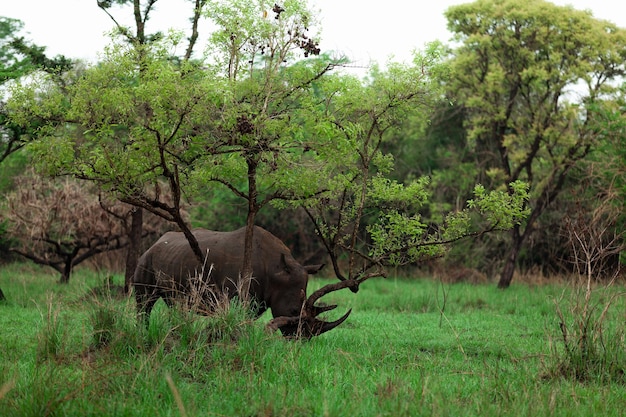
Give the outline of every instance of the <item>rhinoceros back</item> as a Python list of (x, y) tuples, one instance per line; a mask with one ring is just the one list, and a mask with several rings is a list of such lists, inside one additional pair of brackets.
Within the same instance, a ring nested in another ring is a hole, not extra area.
[[(149, 249), (140, 258), (134, 279), (134, 283), (161, 287), (166, 287), (173, 283), (184, 284), (189, 278), (200, 274), (210, 268), (209, 280), (221, 287), (226, 282), (238, 281), (243, 261), (245, 234), (245, 228), (230, 232), (220, 232), (197, 228), (193, 232), (205, 257), (201, 263), (193, 252), (184, 234), (180, 232), (167, 232)], [(268, 270), (277, 269), (281, 254), (291, 257), (289, 249), (277, 238), (265, 230), (259, 227), (255, 227), (253, 245), (253, 269), (255, 278), (263, 280)]]

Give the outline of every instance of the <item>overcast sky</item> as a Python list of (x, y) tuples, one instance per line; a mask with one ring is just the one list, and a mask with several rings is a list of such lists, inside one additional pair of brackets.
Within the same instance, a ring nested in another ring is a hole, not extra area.
[[(358, 65), (366, 65), (372, 60), (384, 63), (390, 55), (399, 60), (407, 59), (413, 49), (422, 49), (425, 43), (435, 40), (448, 41), (450, 37), (443, 14), (449, 6), (468, 2), (465, 0), (380, 0), (376, 1), (352, 0), (309, 0), (309, 4), (320, 11), (320, 18), (322, 25), (322, 50), (337, 50), (344, 53)], [(48, 55), (62, 54), (69, 57), (95, 61), (109, 39), (104, 34), (112, 28), (112, 23), (108, 16), (97, 7), (96, 0), (0, 0), (0, 15), (23, 20), (29, 38), (37, 45), (46, 46)], [(161, 29), (174, 28), (188, 29), (189, 0), (158, 0), (157, 10), (149, 24), (148, 29), (157, 27)], [(626, 5), (619, 5), (623, 1), (605, 0), (552, 0), (556, 4), (591, 10), (595, 17), (612, 21), (622, 27), (626, 27)]]

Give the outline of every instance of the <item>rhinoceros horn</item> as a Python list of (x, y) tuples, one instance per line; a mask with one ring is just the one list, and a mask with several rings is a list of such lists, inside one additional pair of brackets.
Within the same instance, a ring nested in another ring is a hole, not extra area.
[(303, 338), (307, 339), (321, 334), (333, 329), (345, 321), (352, 311), (350, 310), (336, 321), (328, 322), (313, 317), (301, 316), (287, 317), (285, 316), (277, 317), (271, 320), (268, 324), (268, 328), (273, 331), (280, 329), (284, 336), (291, 338)]
[(337, 320), (330, 322), (326, 322), (316, 317), (320, 314), (338, 307), (335, 305), (319, 306), (315, 305), (316, 301), (323, 296), (329, 293), (343, 288), (357, 286), (358, 282), (354, 280), (346, 280), (333, 284), (329, 284), (319, 289), (310, 295), (308, 299), (304, 302), (301, 314), (297, 316), (290, 317), (284, 316), (274, 318), (267, 325), (270, 330), (274, 331), (280, 329), (283, 334), (287, 337), (296, 338), (310, 338), (321, 334), (333, 329), (343, 323), (348, 317), (352, 310), (348, 310), (342, 317)]

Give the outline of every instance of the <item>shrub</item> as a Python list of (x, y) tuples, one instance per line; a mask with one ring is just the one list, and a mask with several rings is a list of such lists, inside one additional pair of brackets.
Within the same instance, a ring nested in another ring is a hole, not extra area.
[(553, 344), (552, 354), (554, 363), (549, 371), (549, 375), (555, 377), (563, 377), (583, 382), (596, 381), (602, 383), (617, 382), (626, 383), (626, 324), (623, 315), (613, 314), (615, 310), (623, 309), (623, 305), (618, 307), (626, 294), (619, 292), (610, 292), (611, 286), (603, 287), (602, 296), (596, 296), (595, 291), (591, 285), (586, 286), (578, 284), (567, 301), (563, 301), (563, 297), (555, 302), (559, 325), (562, 349), (557, 349), (558, 344)]

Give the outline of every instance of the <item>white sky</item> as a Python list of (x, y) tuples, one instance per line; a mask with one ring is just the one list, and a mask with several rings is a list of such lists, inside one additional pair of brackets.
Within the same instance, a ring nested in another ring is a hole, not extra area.
[[(448, 42), (450, 37), (443, 14), (449, 6), (468, 2), (465, 0), (308, 0), (311, 6), (320, 10), (320, 18), (322, 25), (322, 51), (338, 50), (344, 53), (358, 65), (367, 66), (372, 60), (383, 63), (391, 56), (398, 60), (406, 59), (414, 49), (422, 49), (425, 43), (435, 40)], [(109, 40), (104, 34), (114, 26), (106, 14), (97, 7), (96, 0), (0, 0), (0, 16), (22, 19), (29, 39), (38, 45), (47, 47), (46, 52), (51, 56), (62, 54), (68, 57), (95, 61)], [(188, 29), (189, 0), (158, 0), (156, 12), (148, 23), (149, 31), (157, 27), (162, 30), (170, 27)], [(595, 17), (612, 21), (622, 27), (626, 27), (626, 3), (619, 0), (552, 0), (556, 4), (591, 10)]]

